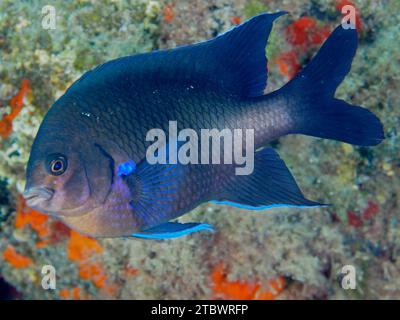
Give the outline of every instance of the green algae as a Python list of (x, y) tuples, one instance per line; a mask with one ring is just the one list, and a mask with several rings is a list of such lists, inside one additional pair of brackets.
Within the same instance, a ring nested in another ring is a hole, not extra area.
[(250, 0), (252, 1), (247, 1), (244, 7), (244, 15), (246, 19), (248, 19), (254, 16), (264, 12), (268, 12), (266, 4), (260, 1), (256, 0)]

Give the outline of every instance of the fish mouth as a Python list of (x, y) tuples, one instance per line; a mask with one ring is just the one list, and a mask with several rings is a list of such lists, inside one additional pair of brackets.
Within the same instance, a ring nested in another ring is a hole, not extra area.
[(53, 197), (54, 193), (54, 191), (48, 188), (44, 187), (33, 187), (28, 189), (23, 193), (23, 197), (25, 200), (27, 205), (32, 208), (37, 207), (41, 204), (46, 201), (48, 201)]

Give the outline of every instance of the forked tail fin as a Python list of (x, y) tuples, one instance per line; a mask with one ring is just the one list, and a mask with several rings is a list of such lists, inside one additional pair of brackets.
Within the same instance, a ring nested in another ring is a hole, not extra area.
[(342, 100), (334, 99), (336, 89), (350, 70), (352, 61), (357, 48), (358, 38), (356, 29), (345, 29), (339, 25), (326, 41), (315, 57), (297, 76), (280, 90), (282, 94), (289, 95), (288, 101), (291, 114), (296, 124), (289, 133), (303, 134), (322, 138), (331, 139), (362, 146), (371, 146), (379, 144), (384, 138), (383, 127), (381, 122), (373, 113), (362, 107), (351, 105)]

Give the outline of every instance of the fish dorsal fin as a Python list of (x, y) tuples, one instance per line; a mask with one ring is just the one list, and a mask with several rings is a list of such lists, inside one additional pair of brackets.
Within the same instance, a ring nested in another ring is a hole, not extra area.
[(274, 20), (287, 12), (280, 12), (272, 14), (265, 13), (254, 17), (240, 25), (210, 40), (191, 45), (120, 58), (101, 65), (86, 73), (78, 82), (82, 84), (94, 85), (94, 83), (103, 82), (120, 86), (142, 87), (147, 82), (152, 88), (166, 84), (180, 84), (197, 86), (211, 90), (221, 91), (231, 95), (237, 95), (243, 97), (255, 97), (263, 94), (267, 81), (267, 61), (265, 53), (266, 45)]
[[(227, 90), (245, 97), (254, 97), (263, 95), (267, 82), (267, 60), (265, 50), (273, 22), (280, 16), (287, 12), (279, 12), (272, 14), (265, 13), (254, 17), (225, 33), (209, 41), (204, 43), (206, 54), (212, 63), (205, 67), (212, 73), (219, 77)], [(204, 63), (209, 64), (205, 60)]]

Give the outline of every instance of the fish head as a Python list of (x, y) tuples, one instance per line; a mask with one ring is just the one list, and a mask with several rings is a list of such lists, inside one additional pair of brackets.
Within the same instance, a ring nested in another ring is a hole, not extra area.
[(55, 125), (45, 119), (33, 144), (26, 172), (26, 187), (23, 195), (28, 206), (41, 212), (54, 216), (81, 216), (102, 205), (111, 189), (113, 177), (113, 166), (112, 159), (95, 144), (89, 136), (82, 138), (82, 125), (75, 125)]

